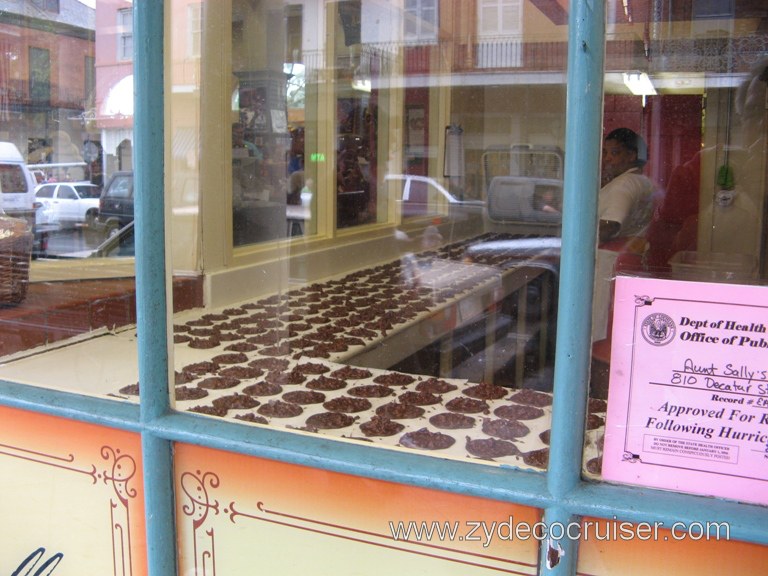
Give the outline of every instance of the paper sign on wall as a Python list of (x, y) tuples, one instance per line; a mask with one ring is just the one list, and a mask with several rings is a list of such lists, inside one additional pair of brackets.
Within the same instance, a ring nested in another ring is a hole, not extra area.
[(604, 479), (764, 504), (768, 504), (768, 301), (763, 287), (618, 277), (616, 287), (610, 383), (602, 473)]

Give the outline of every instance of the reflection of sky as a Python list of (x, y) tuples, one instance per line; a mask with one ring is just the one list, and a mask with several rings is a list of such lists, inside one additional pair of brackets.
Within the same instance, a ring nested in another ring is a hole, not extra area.
[(134, 109), (133, 90), (133, 76), (132, 74), (125, 77), (118, 82), (110, 89), (101, 111), (104, 116), (133, 116)]
[[(97, 1), (98, 0), (77, 0), (81, 3), (91, 8), (95, 9)], [(132, 3), (133, 0), (126, 0), (129, 2), (127, 3)]]

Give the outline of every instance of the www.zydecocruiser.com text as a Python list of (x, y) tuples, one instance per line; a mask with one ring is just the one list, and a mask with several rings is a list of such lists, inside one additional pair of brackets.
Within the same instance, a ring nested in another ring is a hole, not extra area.
[(717, 541), (730, 539), (730, 525), (726, 522), (675, 522), (667, 525), (663, 522), (638, 522), (618, 521), (614, 516), (613, 521), (584, 520), (567, 523), (518, 522), (511, 516), (505, 521), (470, 521), (389, 521), (389, 528), (392, 538), (397, 541), (425, 543), (458, 542), (478, 542), (487, 548), (493, 541), (559, 540), (638, 541), (669, 541), (698, 540)]

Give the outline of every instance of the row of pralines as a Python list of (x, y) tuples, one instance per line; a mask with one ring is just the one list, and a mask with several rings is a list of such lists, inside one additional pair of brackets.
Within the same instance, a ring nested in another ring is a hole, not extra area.
[[(281, 356), (307, 349), (316, 353), (307, 355), (315, 357), (328, 358), (332, 352), (345, 352), (349, 346), (361, 345), (384, 336), (397, 325), (405, 323), (430, 309), (429, 304), (423, 300), (414, 299), (400, 303), (391, 299), (381, 302), (369, 302), (363, 307), (330, 306), (323, 309), (298, 308), (292, 313), (276, 317), (264, 311), (216, 323), (211, 320), (212, 314), (204, 315), (202, 319), (175, 326), (174, 343), (186, 343), (190, 348), (209, 349), (224, 344), (226, 350), (243, 351), (254, 351), (264, 347), (267, 355)], [(203, 326), (206, 322), (211, 325)]]
[[(257, 345), (266, 342), (273, 346), (287, 339), (302, 337), (316, 339), (320, 343), (333, 338), (331, 334), (347, 329), (362, 329), (369, 341), (385, 334), (396, 325), (404, 323), (431, 309), (435, 304), (448, 301), (482, 282), (479, 278), (468, 286), (454, 283), (436, 292), (422, 288), (398, 290), (377, 295), (367, 294), (363, 296), (350, 295), (330, 297), (327, 301), (320, 299), (316, 302), (302, 298), (284, 305), (266, 304), (254, 309), (248, 305), (227, 309), (220, 313), (204, 314), (198, 319), (174, 326), (174, 343), (184, 343), (193, 348), (212, 348), (224, 343), (246, 341)], [(332, 327), (323, 334), (320, 328)], [(253, 337), (263, 337), (259, 341)]]
[[(235, 354), (222, 354), (209, 361), (189, 365), (177, 375), (177, 400), (193, 400), (208, 396), (207, 390), (233, 388), (241, 383), (241, 378), (259, 379), (243, 387), (242, 392), (214, 399), (211, 404), (194, 406), (191, 411), (217, 416), (226, 416), (228, 410), (251, 410), (245, 414), (237, 414), (234, 418), (265, 424), (271, 419), (294, 418), (302, 414), (306, 405), (322, 404), (325, 411), (308, 417), (302, 429), (314, 431), (349, 427), (358, 421), (360, 413), (369, 411), (373, 406), (368, 399), (396, 396), (396, 400), (378, 407), (370, 419), (358, 426), (366, 437), (394, 436), (406, 428), (398, 421), (420, 418), (424, 415), (424, 407), (442, 404), (441, 394), (456, 391), (457, 385), (437, 378), (418, 379), (410, 375), (396, 372), (384, 373), (374, 378), (372, 384), (360, 384), (347, 388), (347, 380), (357, 381), (373, 377), (367, 369), (345, 366), (334, 370), (325, 364), (310, 362), (299, 363), (289, 370), (290, 362), (276, 358), (260, 358), (244, 366), (221, 366), (244, 358)], [(447, 430), (471, 429), (477, 425), (476, 414), (490, 415), (490, 407), (486, 401), (504, 399), (513, 403), (499, 406), (492, 412), (498, 419), (482, 417), (481, 431), (491, 438), (468, 440), (467, 450), (472, 456), (493, 458), (519, 454), (516, 446), (510, 443), (529, 434), (530, 430), (521, 420), (533, 420), (545, 414), (542, 408), (551, 404), (551, 395), (527, 389), (513, 390), (488, 384), (466, 386), (461, 395), (443, 404), (446, 411), (432, 415), (428, 422), (436, 428)], [(446, 449), (456, 442), (452, 436), (424, 429), (404, 434), (400, 440), (402, 446), (431, 450)], [(263, 403), (255, 398), (278, 395), (283, 392), (283, 385), (304, 385), (300, 388), (283, 393), (281, 398)], [(521, 455), (527, 463), (536, 466), (542, 455), (536, 452)], [(327, 400), (323, 392), (344, 389), (347, 395)], [(183, 385), (201, 376), (195, 388)], [(136, 385), (131, 389), (122, 389), (124, 393), (137, 393)], [(541, 442), (548, 443), (547, 431), (541, 434)], [(418, 382), (413, 390), (405, 390), (413, 382)]]
[[(174, 326), (175, 343), (187, 343), (191, 348), (210, 349), (227, 342), (234, 342), (227, 347), (245, 351), (254, 349), (264, 341), (273, 348), (286, 339), (295, 338), (307, 332), (317, 334), (316, 325), (324, 324), (338, 327), (338, 320), (344, 319), (346, 328), (352, 323), (370, 340), (390, 330), (395, 324), (406, 322), (437, 304), (445, 302), (479, 285), (487, 279), (487, 275), (478, 278), (475, 270), (464, 272), (445, 263), (443, 259), (459, 260), (468, 243), (458, 243), (419, 256), (430, 272), (443, 269), (450, 281), (440, 289), (402, 283), (402, 264), (398, 261), (349, 274), (341, 279), (313, 284), (217, 313), (204, 314), (199, 318)], [(315, 348), (314, 358), (330, 358), (329, 351), (323, 347), (306, 346), (306, 342), (294, 342), (293, 350)], [(498, 239), (500, 235), (486, 235), (478, 240)], [(328, 334), (319, 334), (320, 341), (332, 339)], [(255, 336), (262, 336), (261, 341), (247, 341)], [(271, 351), (283, 352), (287, 348), (283, 346)]]

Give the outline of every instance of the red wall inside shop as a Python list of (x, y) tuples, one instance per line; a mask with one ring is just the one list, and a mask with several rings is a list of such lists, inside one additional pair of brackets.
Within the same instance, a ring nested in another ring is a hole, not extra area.
[[(649, 241), (649, 250), (646, 257), (648, 265), (659, 271), (668, 268), (668, 261), (677, 250), (684, 249), (694, 249), (695, 237), (690, 236), (691, 227), (685, 224), (697, 216), (699, 199), (698, 164), (692, 161), (701, 149), (702, 135), (702, 97), (695, 95), (675, 95), (648, 97), (644, 107), (640, 96), (614, 96), (605, 97), (604, 126), (604, 136), (616, 128), (624, 126), (633, 129), (644, 137), (648, 145), (649, 160), (644, 172), (656, 185), (655, 211), (645, 238)], [(677, 168), (676, 177), (672, 180), (672, 174)]]
[(645, 107), (640, 96), (606, 95), (604, 102), (604, 136), (617, 127), (627, 127), (642, 135), (648, 144), (649, 152), (649, 160), (644, 173), (653, 180), (660, 192), (665, 190), (671, 173), (674, 168), (688, 161), (700, 150), (702, 136), (701, 131), (702, 97), (697, 95), (668, 95), (647, 97)]

